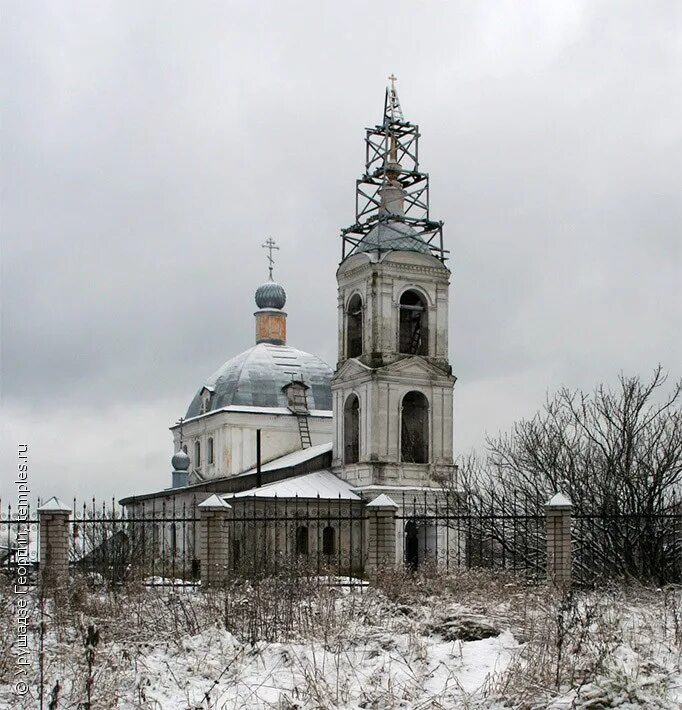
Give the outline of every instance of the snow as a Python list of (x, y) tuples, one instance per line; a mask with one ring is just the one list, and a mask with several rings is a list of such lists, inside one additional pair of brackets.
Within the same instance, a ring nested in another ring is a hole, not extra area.
[(390, 497), (385, 494), (381, 494), (367, 505), (368, 508), (381, 507), (386, 507), (397, 508), (399, 507)]
[[(226, 592), (205, 593), (186, 587), (130, 592), (79, 591), (71, 600), (62, 600), (58, 623), (47, 601), (44, 667), (47, 696), (59, 678), (61, 709), (82, 704), (87, 672), (82, 629), (95, 622), (101, 638), (95, 651), (92, 707), (125, 710), (160, 708), (167, 710), (227, 710), (242, 708), (288, 710), (428, 709), (540, 707), (556, 710), (599, 708), (678, 710), (682, 701), (682, 650), (679, 623), (682, 596), (677, 588), (578, 592), (574, 607), (568, 607), (548, 589), (475, 572), (437, 577), (393, 577), (384, 588), (373, 585), (333, 588), (324, 584), (358, 580), (330, 578), (260, 587), (244, 580)], [(555, 687), (556, 612), (561, 604), (577, 625), (565, 638), (561, 686)], [(10, 674), (0, 675), (0, 706), (20, 710), (38, 707), (36, 692), (20, 701), (13, 695)], [(29, 630), (32, 659), (38, 659), (39, 599), (33, 596)], [(34, 661), (28, 678), (30, 688), (38, 687), (39, 667)], [(0, 623), (9, 622), (11, 605), (0, 603)], [(4, 638), (0, 652), (10, 659), (12, 651)]]
[[(144, 687), (147, 700), (154, 701), (164, 708), (182, 708), (188, 699), (191, 707), (198, 707), (206, 691), (217, 708), (263, 708), (296, 707), (285, 703), (311, 696), (321, 704), (306, 704), (299, 707), (359, 708), (369, 701), (391, 696), (409, 701), (400, 707), (417, 708), (426, 697), (451, 701), (442, 707), (458, 707), (453, 703), (456, 697), (478, 695), (491, 674), (504, 668), (517, 644), (512, 635), (505, 631), (499, 637), (465, 643), (444, 642), (437, 637), (419, 639), (410, 634), (380, 634), (343, 645), (342, 652), (321, 642), (256, 643), (250, 646), (242, 644), (228, 631), (214, 627), (182, 640), (181, 648), (175, 649), (163, 644), (155, 645), (138, 658), (135, 685)], [(388, 707), (381, 703), (363, 707)]]
[[(183, 422), (186, 423), (196, 421), (213, 415), (219, 412), (234, 412), (249, 413), (269, 415), (279, 415), (294, 416), (293, 412), (287, 407), (263, 407), (247, 405), (228, 405), (228, 406), (213, 410), (209, 412), (188, 418)], [(309, 417), (324, 418), (332, 418), (333, 412), (329, 410), (319, 410), (311, 409), (308, 414)], [(170, 429), (176, 428), (176, 425)]]
[(558, 492), (547, 502), (547, 507), (555, 507), (559, 508), (568, 507), (572, 507), (572, 503), (570, 499), (565, 495), (559, 492)]
[(399, 492), (403, 491), (409, 493), (415, 491), (439, 493), (443, 493), (443, 488), (439, 487), (404, 485), (403, 486), (397, 485), (388, 485), (372, 484), (365, 486), (355, 486), (353, 490), (360, 491), (395, 491)]
[(56, 497), (52, 496), (46, 503), (42, 505), (38, 508), (38, 512), (70, 512), (73, 510), (71, 508)]
[[(298, 465), (327, 452), (332, 451), (332, 442), (320, 444), (292, 452), (262, 465), (260, 470), (263, 472), (271, 471)], [(257, 472), (257, 468), (253, 468), (237, 475), (241, 476), (250, 475)]]
[(217, 509), (229, 509), (232, 507), (222, 499), (216, 494), (213, 494), (197, 506), (200, 508), (206, 510)]
[(246, 497), (267, 498), (289, 498), (310, 499), (343, 500), (360, 501), (361, 499), (352, 491), (351, 487), (328, 470), (323, 470), (290, 478), (241, 492), (222, 496), (227, 501)]

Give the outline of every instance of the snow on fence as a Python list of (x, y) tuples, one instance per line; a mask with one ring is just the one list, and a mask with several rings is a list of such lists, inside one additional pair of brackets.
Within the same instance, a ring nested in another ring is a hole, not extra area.
[(211, 496), (210, 500), (191, 498), (181, 504), (151, 501), (123, 508), (114, 501), (62, 504), (53, 499), (39, 509), (18, 510), (0, 505), (0, 571), (12, 579), (21, 575), (26, 585), (36, 584), (48, 567), (64, 563), (64, 573), (83, 576), (92, 583), (121, 584), (129, 582), (168, 587), (220, 584), (229, 578), (292, 574), (330, 583), (360, 586), (384, 568), (400, 564), (416, 570), (434, 566), (446, 570), (484, 568), (518, 573), (534, 583), (549, 580), (589, 585), (606, 578), (628, 577), (659, 583), (682, 582), (682, 507), (677, 499), (658, 513), (620, 514), (616, 511), (591, 511), (575, 507), (559, 493), (549, 502), (524, 495), (487, 504), (474, 497), (424, 495), (382, 495), (368, 505), (360, 500), (307, 498), (266, 499)]

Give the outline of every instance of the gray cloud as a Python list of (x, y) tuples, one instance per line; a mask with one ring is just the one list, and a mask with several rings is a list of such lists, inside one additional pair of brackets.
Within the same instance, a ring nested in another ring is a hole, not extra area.
[(193, 4), (180, 7), (118, 2), (93, 8), (25, 3), (5, 9), (1, 44), (3, 124), (2, 384), (4, 461), (11, 462), (18, 437), (34, 442), (36, 480), (48, 495), (56, 486), (106, 494), (166, 485), (170, 439), (166, 430), (207, 375), (253, 342), (253, 291), (266, 274), (259, 244), (271, 234), (282, 246), (276, 273), (288, 290), (290, 341), (335, 363), (335, 272), (340, 254), (339, 228), (352, 221), (354, 181), (363, 166), (363, 127), (379, 121), (386, 75), (396, 72), (406, 116), (422, 126), (422, 166), (432, 174), (432, 215), (444, 219), (453, 272), (451, 350), (456, 374), (457, 448), (479, 445), (484, 435), (536, 410), (546, 390), (613, 380), (618, 370), (646, 373), (659, 361), (675, 369), (680, 363), (679, 302), (682, 160), (682, 9), (674, 3), (342, 3)]

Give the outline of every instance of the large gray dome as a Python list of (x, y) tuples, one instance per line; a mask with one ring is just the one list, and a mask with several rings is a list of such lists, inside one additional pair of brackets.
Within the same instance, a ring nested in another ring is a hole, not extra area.
[(255, 299), (258, 308), (263, 309), (267, 308), (282, 309), (286, 302), (286, 294), (284, 289), (280, 284), (270, 281), (256, 288)]
[(210, 377), (191, 402), (186, 417), (190, 418), (202, 414), (202, 392), (206, 387), (211, 393), (208, 412), (232, 405), (263, 407), (287, 407), (287, 399), (282, 387), (292, 381), (292, 376), (298, 380), (302, 379), (309, 388), (307, 392), (309, 409), (332, 410), (331, 385), (332, 369), (317, 356), (283, 345), (260, 343), (228, 361)]
[(410, 251), (431, 254), (429, 247), (409, 224), (399, 221), (392, 221), (388, 222), (380, 222), (360, 241), (354, 252), (365, 252), (378, 251), (382, 252), (393, 251)]

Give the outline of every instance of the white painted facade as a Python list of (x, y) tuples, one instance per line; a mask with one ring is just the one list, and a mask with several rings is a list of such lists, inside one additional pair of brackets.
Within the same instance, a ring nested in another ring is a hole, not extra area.
[[(218, 477), (236, 475), (256, 466), (256, 430), (261, 429), (261, 454), (262, 464), (302, 449), (297, 417), (285, 408), (265, 408), (232, 406), (184, 421), (182, 429), (183, 444), (187, 446), (187, 452), (190, 458), (189, 484)], [(332, 436), (332, 412), (311, 411), (308, 421), (313, 446), (329, 442)], [(180, 450), (180, 426), (173, 426), (174, 452)], [(201, 449), (201, 461), (197, 464), (195, 457), (195, 446), (198, 441)], [(214, 461), (209, 462), (209, 438), (213, 439)]]
[(372, 353), (381, 353), (385, 365), (401, 357), (398, 351), (400, 297), (406, 290), (415, 290), (426, 298), (428, 310), (429, 332), (428, 350), (430, 357), (444, 365), (448, 364), (448, 308), (450, 271), (434, 256), (416, 252), (397, 251), (379, 254), (375, 252), (355, 254), (341, 263), (337, 272), (338, 292), (338, 345), (339, 361), (346, 359), (347, 346), (346, 308), (353, 295), (357, 293), (361, 296), (363, 304), (363, 352), (365, 359)]
[[(453, 476), (453, 388), (455, 380), (448, 362), (448, 297), (450, 272), (436, 257), (418, 252), (398, 251), (383, 254), (362, 252), (347, 259), (338, 268), (338, 333), (339, 365), (332, 381), (334, 424), (333, 470), (339, 476), (357, 486), (389, 484), (411, 487), (429, 485)], [(408, 393), (417, 391), (423, 394), (428, 402), (428, 463), (409, 463), (401, 461), (401, 422), (403, 397)], [(399, 353), (400, 299), (407, 289), (421, 294), (426, 304), (428, 345), (426, 355), (409, 355)], [(344, 461), (344, 406), (351, 393), (359, 398), (359, 461), (349, 464)], [(349, 301), (356, 293), (362, 297), (363, 349), (358, 357), (348, 358), (347, 313)]]

